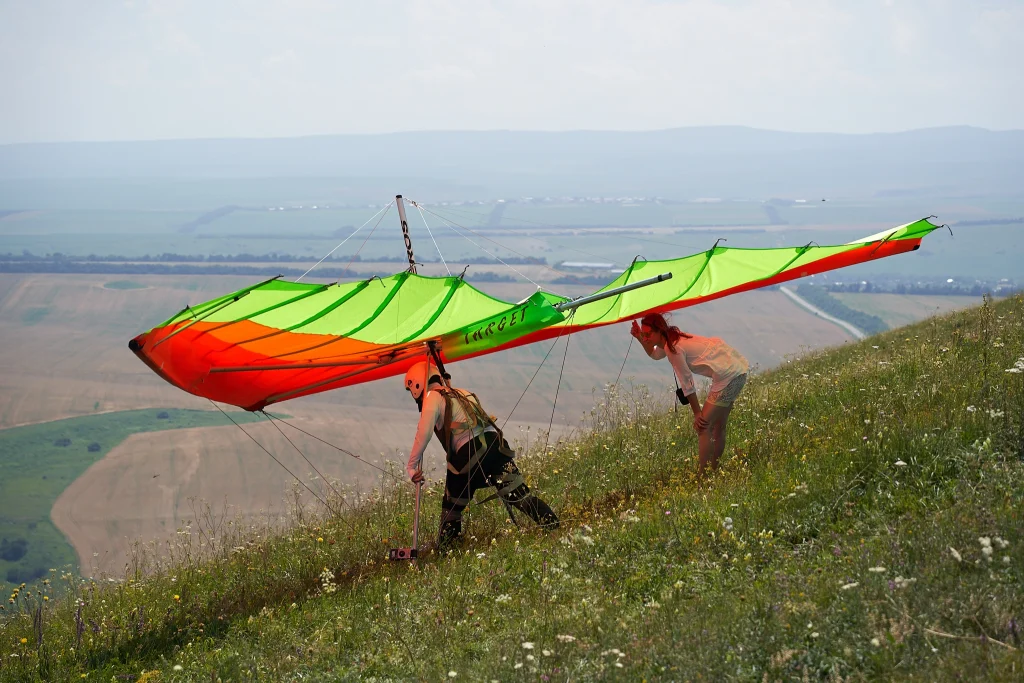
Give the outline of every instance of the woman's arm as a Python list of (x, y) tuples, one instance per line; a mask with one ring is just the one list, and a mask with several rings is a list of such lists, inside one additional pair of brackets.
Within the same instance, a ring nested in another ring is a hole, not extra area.
[(638, 340), (649, 357), (655, 360), (662, 360), (666, 355), (663, 349), (654, 344), (642, 335), (640, 328), (634, 320), (631, 327), (631, 335)]

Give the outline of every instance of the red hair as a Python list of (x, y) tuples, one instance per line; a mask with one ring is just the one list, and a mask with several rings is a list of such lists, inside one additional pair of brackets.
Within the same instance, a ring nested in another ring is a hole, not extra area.
[(675, 344), (682, 338), (690, 338), (693, 336), (683, 332), (677, 326), (669, 326), (663, 314), (653, 313), (645, 316), (641, 319), (641, 325), (647, 326), (663, 335), (670, 350), (675, 351)]

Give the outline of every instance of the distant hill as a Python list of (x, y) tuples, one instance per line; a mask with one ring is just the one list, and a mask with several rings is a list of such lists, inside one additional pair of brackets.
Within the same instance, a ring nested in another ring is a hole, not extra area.
[(894, 196), (919, 194), (1019, 194), (1024, 184), (1024, 131), (993, 131), (970, 127), (952, 127), (872, 134), (792, 133), (731, 126), (682, 128), (647, 132), (578, 131), (560, 132), (491, 131), (481, 132), (414, 132), (374, 135), (345, 135), (265, 139), (226, 139), (118, 142), (35, 143), (0, 146), (0, 181), (80, 179), (180, 179), (327, 178), (351, 179), (358, 185), (376, 179), (428, 187), (436, 194), (460, 195), (464, 198), (540, 195), (632, 194), (673, 198), (724, 197), (767, 198), (777, 196), (827, 197), (831, 195)]

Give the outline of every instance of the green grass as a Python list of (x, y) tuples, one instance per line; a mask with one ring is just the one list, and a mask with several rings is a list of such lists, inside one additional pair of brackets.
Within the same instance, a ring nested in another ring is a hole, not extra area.
[[(1024, 297), (899, 329), (753, 377), (735, 408), (723, 468), (710, 482), (694, 482), (696, 443), (684, 412), (657, 412), (643, 388), (604, 394), (579, 439), (521, 455), (519, 462), (531, 483), (562, 514), (563, 528), (552, 534), (513, 528), (495, 503), (470, 510), (465, 544), (448, 555), (429, 553), (416, 565), (386, 563), (387, 547), (408, 543), (412, 499), (407, 484), (385, 485), (341, 514), (317, 516), (297, 503), (293, 527), (254, 529), (208, 510), (179, 532), (168, 556), (158, 561), (153, 547), (136, 546), (124, 575), (111, 582), (52, 577), (70, 590), (46, 602), (54, 586), (13, 588), (0, 638), (0, 680), (128, 679), (151, 680), (443, 680), (571, 680), (1018, 680), (1024, 668), (1021, 631), (1024, 620), (1024, 372), (1007, 372), (1024, 368)], [(435, 527), (440, 489), (435, 484), (425, 495), (426, 535)]]
[[(222, 413), (212, 411), (147, 409), (99, 414), (0, 430), (0, 538), (11, 544), (23, 539), (27, 545), (24, 553), (10, 553), (7, 560), (0, 556), (0, 581), (18, 583), (47, 575), (50, 568), (76, 564), (75, 552), (50, 519), (50, 511), (58, 496), (91, 465), (99, 460), (131, 434), (180, 428), (228, 425)], [(251, 414), (244, 413), (232, 416), (241, 423), (255, 419)]]

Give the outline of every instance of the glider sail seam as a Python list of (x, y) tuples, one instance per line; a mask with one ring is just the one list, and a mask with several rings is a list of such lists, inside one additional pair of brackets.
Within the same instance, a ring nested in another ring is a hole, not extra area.
[(639, 317), (648, 312), (666, 312), (742, 292), (918, 249), (923, 238), (939, 226), (923, 219), (845, 245), (752, 249), (719, 246), (687, 257), (657, 261), (638, 261), (595, 295), (669, 272), (671, 279), (578, 306), (571, 318), (554, 308), (570, 299), (540, 290), (517, 304), (491, 297), (456, 277), (426, 277), (405, 272), (382, 278), (331, 285), (286, 282), (276, 278), (190, 308), (131, 340), (129, 347), (160, 376), (187, 392), (250, 410), (295, 397), (401, 374), (425, 353), (425, 343), (433, 340), (446, 363)]

